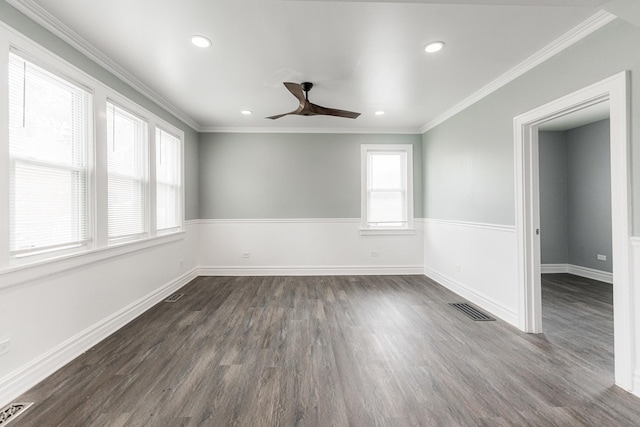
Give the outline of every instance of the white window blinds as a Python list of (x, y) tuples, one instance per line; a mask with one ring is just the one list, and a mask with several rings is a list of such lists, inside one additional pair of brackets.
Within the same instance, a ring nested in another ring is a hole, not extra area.
[(148, 198), (147, 137), (147, 124), (141, 119), (113, 103), (107, 103), (107, 149), (108, 171), (108, 237), (110, 242), (141, 238), (147, 235), (148, 227), (147, 202)]
[(9, 140), (10, 174), (10, 252), (15, 257), (37, 253), (82, 246), (89, 240), (88, 224), (88, 153), (90, 137), (92, 133), (91, 112), (91, 95), (84, 89), (27, 61), (15, 53), (11, 53), (9, 59)]
[(181, 140), (174, 136), (160, 129), (156, 129), (156, 179), (157, 189), (156, 193), (157, 213), (157, 230), (163, 230), (176, 228), (181, 225), (181, 154)]

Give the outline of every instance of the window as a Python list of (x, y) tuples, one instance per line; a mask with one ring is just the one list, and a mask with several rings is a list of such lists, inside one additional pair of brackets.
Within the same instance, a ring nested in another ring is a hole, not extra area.
[(6, 106), (8, 114), (0, 144), (0, 242), (7, 242), (0, 251), (0, 276), (16, 267), (55, 261), (61, 269), (72, 257), (74, 266), (80, 264), (84, 254), (92, 256), (86, 260), (104, 259), (123, 252), (142, 249), (182, 238), (184, 215), (183, 161), (184, 133), (180, 130), (88, 75), (26, 40), (0, 28), (0, 47), (5, 47), (5, 55), (0, 55), (0, 64), (7, 72), (6, 90), (0, 90), (0, 103)]
[(165, 230), (179, 227), (181, 222), (181, 167), (181, 140), (174, 136), (160, 129), (156, 129), (156, 203), (157, 207), (156, 220), (158, 230)]
[(110, 242), (134, 239), (144, 237), (147, 233), (147, 201), (148, 197), (147, 148), (147, 125), (143, 120), (110, 102), (107, 105), (107, 138), (108, 190), (108, 237)]
[(362, 178), (362, 230), (406, 230), (413, 228), (413, 223), (412, 146), (407, 144), (397, 145), (372, 145), (366, 144), (361, 146)]
[(28, 61), (14, 53), (10, 53), (8, 74), (9, 86), (9, 158), (10, 254), (15, 258), (46, 252), (82, 247), (90, 241), (88, 201), (88, 154), (92, 132), (91, 96), (87, 90)]

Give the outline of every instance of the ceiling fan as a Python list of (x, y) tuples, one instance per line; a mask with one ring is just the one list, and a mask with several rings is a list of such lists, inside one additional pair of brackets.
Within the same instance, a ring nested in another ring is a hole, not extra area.
[(300, 84), (289, 82), (284, 82), (285, 87), (299, 100), (299, 105), (297, 109), (291, 112), (267, 117), (269, 119), (276, 119), (288, 115), (301, 115), (306, 116), (321, 115), (325, 115), (348, 118), (354, 119), (358, 117), (360, 113), (324, 107), (309, 102), (308, 97), (308, 93), (314, 85), (309, 82), (304, 82)]

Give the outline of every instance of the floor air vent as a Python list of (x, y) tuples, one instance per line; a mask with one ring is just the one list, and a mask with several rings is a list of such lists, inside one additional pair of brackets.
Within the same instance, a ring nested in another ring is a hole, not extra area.
[(28, 409), (34, 402), (29, 403), (15, 403), (8, 406), (3, 409), (0, 413), (0, 426), (4, 427), (11, 421), (15, 419), (19, 415)]
[(470, 305), (466, 303), (448, 303), (452, 306), (462, 312), (469, 317), (475, 321), (495, 321), (496, 319), (490, 316)]
[(167, 298), (165, 301), (166, 302), (170, 303), (177, 302), (180, 298), (184, 296), (184, 294), (180, 293), (175, 293)]

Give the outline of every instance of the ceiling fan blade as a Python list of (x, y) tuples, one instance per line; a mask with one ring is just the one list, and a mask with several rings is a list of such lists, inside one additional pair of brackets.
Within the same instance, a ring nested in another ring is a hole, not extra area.
[(315, 113), (319, 115), (327, 115), (354, 119), (360, 116), (361, 113), (354, 112), (324, 107), (314, 104), (310, 103)]
[(282, 114), (267, 117), (265, 118), (270, 119), (274, 120), (283, 117), (287, 115), (294, 114), (292, 113), (286, 113)]
[(287, 115), (297, 115), (301, 113), (305, 107), (302, 104), (295, 110), (287, 113), (271, 116), (265, 118), (269, 119), (277, 119)]
[(304, 92), (301, 87), (300, 84), (296, 83), (288, 82), (284, 82), (285, 87), (298, 99), (301, 105), (305, 103), (306, 101)]

